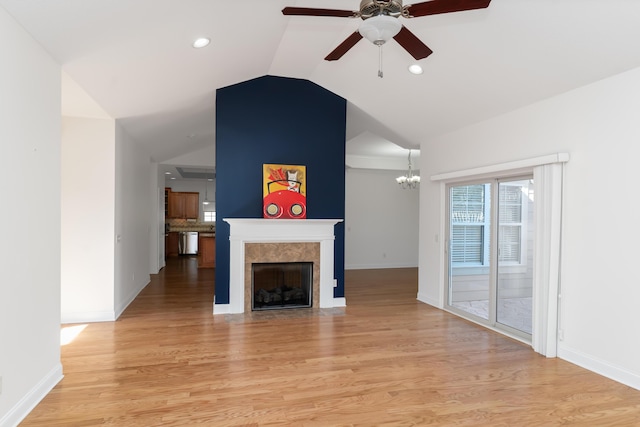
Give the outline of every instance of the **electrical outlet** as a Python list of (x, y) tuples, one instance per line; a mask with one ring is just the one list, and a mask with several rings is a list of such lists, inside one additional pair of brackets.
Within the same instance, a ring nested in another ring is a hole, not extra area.
[(338, 285), (338, 283), (337, 279), (334, 279), (333, 282), (333, 286), (335, 289)]

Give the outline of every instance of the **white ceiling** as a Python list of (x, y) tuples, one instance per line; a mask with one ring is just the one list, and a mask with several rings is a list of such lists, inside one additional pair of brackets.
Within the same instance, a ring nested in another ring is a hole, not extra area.
[[(0, 4), (59, 62), (72, 81), (64, 85), (64, 114), (96, 116), (106, 115), (118, 119), (131, 137), (147, 148), (156, 162), (167, 163), (178, 156), (212, 147), (215, 139), (215, 89), (265, 75), (275, 75), (311, 80), (348, 100), (347, 153), (353, 167), (377, 166), (402, 169), (406, 166), (407, 148), (415, 148), (431, 138), (621, 72), (640, 66), (640, 0), (493, 0), (487, 9), (399, 20), (435, 52), (419, 62), (425, 70), (419, 77), (408, 73), (407, 67), (416, 61), (393, 40), (384, 46), (384, 79), (377, 78), (378, 48), (363, 39), (338, 61), (328, 62), (322, 59), (358, 27), (359, 19), (323, 17), (283, 16), (280, 11), (286, 6), (298, 6), (358, 10), (359, 0), (10, 0), (0, 0)], [(75, 83), (96, 102), (90, 106), (73, 96)], [(211, 37), (212, 43), (204, 49), (192, 49), (191, 42), (198, 36)]]

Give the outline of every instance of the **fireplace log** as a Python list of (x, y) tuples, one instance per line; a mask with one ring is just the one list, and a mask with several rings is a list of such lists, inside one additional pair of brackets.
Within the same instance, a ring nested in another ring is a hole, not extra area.
[(308, 295), (301, 285), (293, 287), (287, 284), (283, 284), (267, 290), (269, 288), (261, 288), (255, 291), (253, 295), (253, 309), (285, 307), (291, 307), (291, 308), (299, 306), (304, 307), (310, 307), (311, 305)]

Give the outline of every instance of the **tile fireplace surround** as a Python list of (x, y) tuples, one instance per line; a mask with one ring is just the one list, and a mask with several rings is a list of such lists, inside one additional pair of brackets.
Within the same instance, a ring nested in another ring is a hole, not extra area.
[(243, 313), (251, 310), (251, 262), (297, 262), (301, 261), (314, 263), (312, 309), (342, 307), (346, 305), (345, 298), (333, 298), (334, 280), (334, 226), (342, 219), (269, 219), (225, 218), (224, 221), (230, 224), (230, 275), (229, 304), (214, 304), (213, 314), (228, 314)]

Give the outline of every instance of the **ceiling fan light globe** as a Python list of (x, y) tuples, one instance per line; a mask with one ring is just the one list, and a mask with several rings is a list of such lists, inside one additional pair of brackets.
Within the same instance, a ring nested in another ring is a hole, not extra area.
[(402, 27), (402, 25), (397, 18), (385, 15), (379, 15), (367, 19), (362, 22), (358, 30), (361, 35), (375, 45), (382, 45), (398, 34)]

